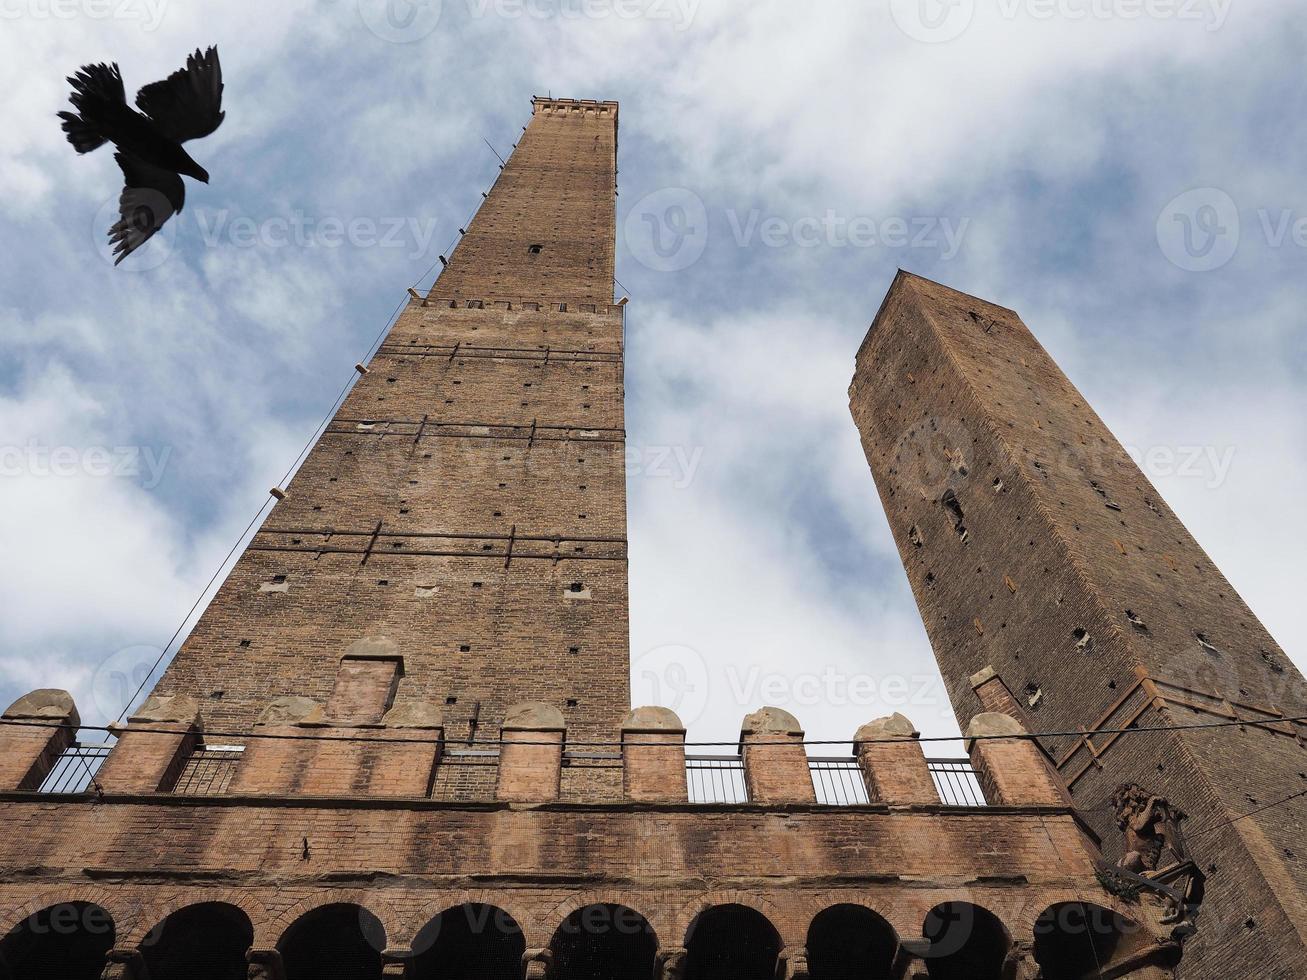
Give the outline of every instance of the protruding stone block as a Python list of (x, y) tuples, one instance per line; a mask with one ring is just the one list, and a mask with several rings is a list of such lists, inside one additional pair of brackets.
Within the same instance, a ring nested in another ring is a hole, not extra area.
[(666, 707), (646, 706), (637, 708), (628, 713), (622, 722), (623, 784), (625, 797), (641, 801), (684, 802), (688, 800), (685, 751), (685, 728), (676, 713)]
[(1028, 736), (1026, 729), (1011, 716), (994, 711), (974, 716), (966, 731), (967, 749), (987, 800), (992, 805), (1065, 804), (1065, 790), (1054, 779), (1039, 748)]
[(561, 710), (543, 702), (525, 702), (510, 707), (506, 713), (501, 732), (501, 745), (496, 795), (498, 799), (519, 802), (546, 802), (558, 799), (560, 790), (562, 758), (565, 735), (565, 721)]
[(80, 718), (72, 697), (68, 692), (56, 689), (39, 689), (19, 698), (3, 714), (3, 720), (15, 723), (0, 726), (0, 791), (14, 790), (31, 791), (38, 789), (62, 754), (75, 740)]
[(169, 791), (177, 781), (188, 758), (200, 741), (203, 727), (198, 700), (188, 696), (165, 696), (153, 695), (128, 720), (127, 726), (119, 731), (118, 740), (98, 772), (96, 780), (105, 792), (136, 794)]
[(920, 735), (909, 719), (899, 713), (864, 724), (854, 736), (854, 751), (865, 781), (870, 801), (892, 804), (928, 804), (941, 802), (919, 741)]
[(750, 801), (762, 803), (815, 803), (816, 797), (803, 740), (804, 733), (793, 715), (781, 708), (765, 707), (745, 717), (742, 725), (740, 747)]
[(404, 662), (397, 644), (385, 637), (367, 637), (350, 645), (340, 663), (332, 694), (325, 708), (326, 718), (340, 723), (365, 725), (378, 723), (392, 706), (403, 671)]

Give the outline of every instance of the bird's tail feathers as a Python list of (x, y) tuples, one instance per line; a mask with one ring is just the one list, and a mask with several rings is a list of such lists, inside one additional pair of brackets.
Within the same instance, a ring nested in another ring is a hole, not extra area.
[(85, 65), (67, 79), (73, 90), (69, 100), (78, 112), (59, 112), (63, 128), (69, 141), (80, 154), (96, 149), (107, 140), (96, 125), (96, 120), (103, 118), (107, 110), (116, 105), (126, 105), (126, 100), (122, 78), (117, 63)]
[(71, 112), (62, 111), (57, 114), (63, 120), (62, 127), (69, 141), (79, 154), (89, 153), (105, 143), (106, 139), (98, 130), (79, 115)]

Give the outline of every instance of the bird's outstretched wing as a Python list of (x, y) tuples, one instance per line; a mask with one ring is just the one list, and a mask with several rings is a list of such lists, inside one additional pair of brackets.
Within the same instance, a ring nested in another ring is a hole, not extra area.
[(221, 123), (226, 115), (221, 109), (223, 87), (221, 67), (216, 47), (211, 47), (202, 54), (198, 49), (188, 57), (185, 68), (173, 73), (165, 80), (152, 83), (141, 88), (136, 97), (136, 103), (140, 110), (152, 119), (163, 134), (178, 143), (210, 135)]
[(119, 219), (109, 230), (116, 265), (152, 237), (167, 220), (183, 209), (185, 193), (183, 181), (177, 173), (150, 164), (127, 152), (119, 151), (114, 156), (124, 174), (125, 184), (119, 199)]

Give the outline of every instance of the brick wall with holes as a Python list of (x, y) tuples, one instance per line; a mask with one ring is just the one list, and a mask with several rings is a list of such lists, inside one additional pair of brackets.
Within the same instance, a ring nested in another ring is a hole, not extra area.
[[(244, 733), (275, 698), (298, 695), (320, 700), (329, 696), (344, 649), (363, 637), (384, 636), (397, 644), (406, 666), (393, 703), (430, 702), (445, 710), (451, 739), (496, 739), (506, 706), (541, 699), (563, 711), (574, 739), (613, 739), (629, 701), (622, 309), (612, 304), (616, 106), (604, 103), (573, 114), (538, 103), (531, 125), (427, 301), (409, 304), (190, 635), (157, 687), (157, 693), (199, 696), (211, 730)], [(613, 791), (612, 776), (577, 767), (563, 778), (571, 796)], [(461, 777), (473, 793), (482, 783), (471, 773)]]
[[(901, 272), (859, 353), (849, 401), (887, 515), (956, 711), (966, 718), (979, 708), (968, 677), (992, 664), (1039, 729), (1076, 731), (1097, 726), (1141, 669), (1183, 687), (1293, 715), (1307, 714), (1307, 684), (1015, 312)], [(1236, 728), (1158, 740), (1122, 739), (1105, 752), (1098, 768), (1072, 788), (1076, 799), (1107, 840), (1112, 840), (1107, 799), (1120, 782), (1134, 780), (1190, 811), (1190, 828), (1218, 823), (1307, 787), (1307, 747), (1300, 738)], [(1278, 976), (1260, 951), (1304, 948), (1300, 925), (1307, 910), (1307, 865), (1295, 846), (1304, 833), (1301, 812), (1278, 806), (1238, 822), (1236, 833), (1206, 836), (1194, 845), (1198, 861), (1225, 869), (1208, 894), (1219, 929), (1204, 929), (1184, 974), (1193, 977)], [(1174, 721), (1220, 721), (1224, 715), (1214, 712), (1166, 713)], [(1057, 757), (1077, 740), (1072, 736), (1046, 740)]]

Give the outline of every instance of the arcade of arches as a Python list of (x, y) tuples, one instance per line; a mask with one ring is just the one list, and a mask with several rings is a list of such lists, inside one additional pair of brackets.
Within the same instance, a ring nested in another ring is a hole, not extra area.
[[(773, 980), (777, 976), (833, 980), (889, 980), (911, 974), (937, 980), (1004, 980), (1012, 974), (1013, 941), (998, 918), (981, 907), (959, 902), (939, 904), (926, 915), (920, 937), (901, 938), (873, 909), (853, 904), (831, 905), (812, 918), (803, 948), (785, 947), (775, 926), (760, 912), (740, 904), (717, 904), (696, 915), (680, 946), (660, 941), (647, 920), (637, 911), (615, 904), (587, 905), (559, 922), (547, 949), (528, 951), (522, 929), (509, 913), (492, 905), (466, 903), (432, 917), (406, 947), (399, 947), (374, 914), (355, 904), (328, 904), (303, 914), (286, 928), (272, 951), (250, 952), (255, 933), (248, 916), (235, 906), (216, 902), (184, 906), (156, 925), (135, 950), (115, 948), (115, 921), (103, 907), (82, 901), (46, 907), (28, 916), (0, 940), (0, 980), (99, 980), (103, 976), (134, 980), (243, 980), (253, 976), (298, 980), (381, 980), (382, 976), (421, 980), (651, 980)], [(1078, 980), (1092, 976), (1136, 930), (1131, 921), (1098, 906), (1066, 902), (1046, 909), (1036, 923), (1032, 952), (1043, 980)]]

